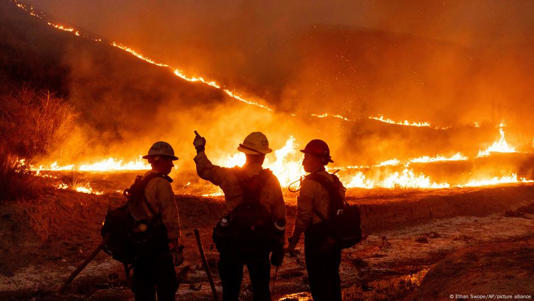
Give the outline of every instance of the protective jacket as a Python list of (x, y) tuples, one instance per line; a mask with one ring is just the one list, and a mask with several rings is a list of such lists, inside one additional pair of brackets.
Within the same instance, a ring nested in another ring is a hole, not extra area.
[[(330, 200), (328, 192), (321, 184), (316, 181), (305, 178), (301, 181), (301, 187), (299, 196), (297, 200), (298, 206), (294, 233), (297, 234), (304, 233), (313, 224), (320, 223), (322, 220), (317, 213), (324, 217), (329, 217), (329, 208)], [(325, 171), (318, 171), (317, 174), (328, 179), (333, 183), (334, 180), (332, 175)], [(345, 193), (346, 189), (341, 185), (339, 192), (343, 199), (345, 198)]]
[[(224, 193), (228, 211), (233, 209), (243, 201), (243, 192), (239, 182), (238, 173), (243, 172), (247, 173), (251, 176), (261, 173), (260, 167), (256, 170), (243, 168), (226, 168), (213, 165), (204, 152), (200, 152), (194, 159), (198, 175), (203, 179), (207, 180), (216, 185), (220, 186)], [(280, 184), (275, 176), (271, 176), (267, 181), (260, 193), (260, 203), (268, 210), (275, 220), (285, 220), (285, 206)]]
[[(173, 242), (179, 239), (180, 237), (181, 226), (178, 209), (175, 201), (175, 197), (171, 185), (172, 180), (166, 176), (166, 178), (158, 176), (149, 181), (145, 189), (145, 196), (151, 208), (148, 208), (145, 202), (129, 204), (129, 210), (134, 219), (138, 221), (150, 219), (154, 216), (153, 215), (150, 209), (152, 209), (156, 215), (160, 215), (163, 223), (166, 227), (168, 239)], [(144, 177), (156, 172), (151, 170), (145, 173)]]

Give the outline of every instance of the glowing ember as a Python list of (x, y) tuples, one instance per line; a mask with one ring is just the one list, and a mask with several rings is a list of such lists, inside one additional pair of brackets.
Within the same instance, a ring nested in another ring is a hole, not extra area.
[(70, 189), (71, 189), (78, 192), (89, 194), (101, 195), (104, 193), (100, 191), (94, 191), (89, 184), (81, 185), (82, 184), (77, 184), (73, 186), (70, 186), (64, 183), (61, 183), (55, 188), (63, 190)]
[(517, 151), (516, 150), (515, 147), (509, 145), (506, 140), (505, 137), (504, 129), (504, 125), (502, 122), (499, 126), (500, 139), (487, 148), (487, 149), (479, 151), (477, 157), (484, 157), (489, 156), (491, 152), (509, 153), (513, 153)]

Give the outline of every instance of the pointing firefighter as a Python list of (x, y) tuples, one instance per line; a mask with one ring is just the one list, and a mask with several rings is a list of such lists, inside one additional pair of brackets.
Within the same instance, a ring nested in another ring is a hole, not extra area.
[(177, 281), (174, 266), (180, 265), (183, 261), (182, 247), (179, 243), (180, 235), (180, 222), (178, 210), (171, 184), (172, 180), (168, 175), (174, 166), (173, 161), (178, 159), (174, 154), (172, 147), (168, 143), (159, 141), (153, 144), (148, 153), (143, 158), (148, 160), (152, 167), (144, 176), (140, 176), (129, 190), (130, 194), (140, 191), (141, 195), (138, 201), (128, 202), (128, 208), (132, 216), (136, 220), (140, 232), (150, 233), (143, 246), (137, 249), (133, 266), (134, 270), (132, 288), (135, 295), (135, 300), (156, 300), (156, 295), (158, 300), (175, 300), (175, 294), (177, 287)]
[(197, 155), (194, 159), (198, 174), (201, 178), (221, 187), (225, 195), (228, 212), (218, 223), (214, 229), (213, 239), (220, 254), (218, 266), (223, 288), (223, 301), (238, 301), (243, 274), (243, 266), (247, 265), (252, 285), (254, 300), (271, 300), (269, 287), (270, 275), (270, 265), (280, 266), (283, 260), (284, 253), (283, 249), (285, 228), (285, 208), (281, 188), (277, 178), (273, 175), (271, 170), (261, 168), (266, 154), (271, 152), (266, 136), (260, 132), (252, 132), (237, 149), (246, 154), (246, 162), (243, 167), (225, 168), (213, 165), (205, 154), (206, 139), (195, 132), (196, 136), (193, 143), (197, 151)]
[(305, 233), (305, 256), (309, 282), (312, 296), (315, 301), (332, 301), (341, 300), (339, 269), (341, 257), (341, 249), (328, 234), (324, 221), (330, 218), (341, 205), (334, 202), (344, 203), (345, 189), (337, 177), (325, 171), (325, 166), (332, 161), (328, 145), (322, 140), (316, 139), (310, 141), (302, 151), (305, 155), (302, 164), (308, 175), (302, 180), (300, 192), (297, 201), (297, 215), (293, 235), (289, 239), (288, 252), (293, 252), (300, 238), (301, 234)]

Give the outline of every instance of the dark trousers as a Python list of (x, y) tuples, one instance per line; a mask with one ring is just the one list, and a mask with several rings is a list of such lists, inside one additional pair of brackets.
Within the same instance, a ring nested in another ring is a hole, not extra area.
[(249, 271), (250, 278), (254, 295), (253, 300), (258, 301), (271, 300), (269, 285), (270, 277), (270, 268), (269, 253), (262, 253), (255, 256), (251, 256), (247, 259), (241, 258), (232, 254), (227, 254), (221, 253), (218, 265), (223, 288), (223, 301), (237, 301), (239, 298), (240, 291), (243, 275), (243, 266), (246, 265)]
[(134, 263), (134, 268), (133, 283), (132, 289), (134, 293), (136, 301), (156, 300), (156, 293), (158, 301), (174, 301), (177, 288), (177, 280), (172, 257), (169, 252), (164, 252), (153, 256), (140, 258)]
[(334, 247), (324, 247), (322, 244), (322, 237), (317, 237), (312, 233), (306, 233), (305, 240), (305, 257), (307, 270), (311, 293), (314, 300), (317, 301), (341, 301), (342, 299), (340, 284), (339, 269), (341, 258), (341, 249)]

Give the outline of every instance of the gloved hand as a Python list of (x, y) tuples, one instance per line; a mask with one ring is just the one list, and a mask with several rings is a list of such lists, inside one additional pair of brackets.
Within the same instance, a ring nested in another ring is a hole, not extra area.
[(170, 248), (170, 254), (171, 254), (174, 265), (177, 266), (181, 265), (184, 261), (183, 249), (184, 247), (183, 245), (178, 245), (180, 246), (174, 246)]
[(194, 145), (197, 152), (197, 153), (201, 152), (205, 150), (206, 140), (204, 137), (200, 136), (196, 130), (195, 131), (195, 138), (193, 142), (193, 146)]
[(271, 263), (272, 265), (277, 267), (281, 265), (283, 262), (283, 260), (285, 253), (283, 246), (284, 245), (280, 245), (280, 246), (273, 249), (271, 256)]

